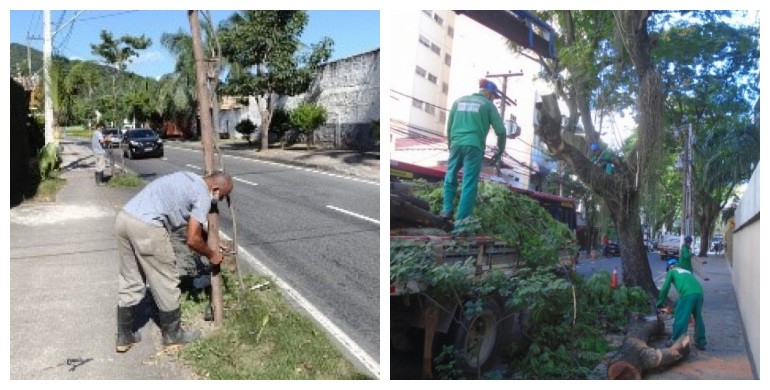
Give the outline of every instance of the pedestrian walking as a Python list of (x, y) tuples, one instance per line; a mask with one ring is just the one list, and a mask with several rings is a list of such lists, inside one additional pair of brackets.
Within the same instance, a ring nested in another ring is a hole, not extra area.
[(105, 148), (110, 141), (110, 136), (104, 137), (104, 132), (105, 126), (101, 122), (92, 133), (91, 140), (91, 148), (95, 158), (95, 181), (97, 185), (104, 185), (104, 170), (106, 165), (105, 156), (106, 153)]
[(233, 187), (232, 178), (227, 173), (218, 172), (202, 177), (190, 172), (177, 172), (158, 178), (149, 184), (126, 204), (116, 217), (115, 225), (120, 259), (116, 351), (124, 352), (140, 340), (139, 334), (132, 331), (135, 308), (144, 297), (147, 283), (159, 310), (159, 320), (164, 346), (186, 344), (198, 338), (201, 334), (196, 331), (186, 331), (181, 328), (179, 273), (171, 239), (171, 232), (186, 225), (186, 242), (190, 249), (208, 258), (211, 264), (221, 264), (224, 255), (207, 247), (203, 231), (207, 229), (207, 216), (213, 203), (220, 201), (229, 195)]
[[(501, 117), (493, 103), (493, 99), (499, 99), (501, 95), (496, 85), (492, 82), (482, 78), (479, 83), (480, 88), (479, 92), (461, 97), (455, 101), (449, 113), (447, 125), (447, 134), (449, 154), (444, 186), (444, 198), (441, 217), (448, 220), (452, 219), (454, 207), (454, 201), (458, 183), (457, 175), (461, 168), (463, 173), (461, 196), (454, 219), (459, 222), (471, 216), (475, 207), (479, 176), (482, 167), (487, 135), (491, 126), (494, 130), (497, 137), (497, 151), (493, 158), (495, 165), (499, 163), (504, 152), (506, 143), (506, 129)], [(457, 231), (458, 224), (454, 224)]]
[(672, 335), (670, 340), (665, 344), (670, 347), (677, 339), (687, 333), (690, 316), (694, 317), (695, 343), (696, 349), (705, 350), (706, 346), (705, 325), (702, 314), (702, 309), (704, 300), (703, 289), (693, 274), (689, 271), (678, 267), (677, 260), (671, 258), (667, 263), (667, 272), (665, 281), (660, 291), (659, 298), (656, 305), (659, 309), (663, 307), (668, 295), (671, 285), (673, 284), (679, 296), (674, 311), (674, 321), (672, 327)]

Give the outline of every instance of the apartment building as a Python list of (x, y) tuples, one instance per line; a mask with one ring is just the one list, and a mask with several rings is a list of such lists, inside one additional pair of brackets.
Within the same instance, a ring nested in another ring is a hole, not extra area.
[[(391, 65), (391, 158), (397, 161), (429, 167), (444, 168), (448, 155), (444, 136), (448, 111), (456, 98), (478, 91), (478, 79), (486, 77), (495, 82), (516, 103), (505, 106), (503, 120), (509, 120), (514, 116), (523, 133), (516, 139), (508, 140), (502, 173), (506, 181), (521, 188), (531, 188), (530, 177), (540, 175), (551, 168), (541, 154), (534, 135), (532, 120), (539, 82), (536, 77), (540, 66), (534, 61), (511, 51), (507, 40), (497, 33), (467, 16), (450, 11), (414, 11), (401, 13), (394, 26), (391, 44), (394, 52), (394, 61)], [(490, 131), (487, 141), (489, 147), (496, 145), (496, 136)], [(496, 101), (499, 110), (501, 103)]]

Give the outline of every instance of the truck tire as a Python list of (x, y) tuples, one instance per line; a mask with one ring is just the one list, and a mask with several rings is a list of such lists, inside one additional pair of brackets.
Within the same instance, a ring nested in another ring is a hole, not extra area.
[(454, 346), (457, 353), (459, 366), (463, 371), (474, 374), (485, 371), (491, 364), (498, 348), (500, 312), (499, 305), (492, 299), (487, 299), (483, 302), (481, 313), (469, 319), (461, 313), (453, 323), (449, 333), (450, 341)]

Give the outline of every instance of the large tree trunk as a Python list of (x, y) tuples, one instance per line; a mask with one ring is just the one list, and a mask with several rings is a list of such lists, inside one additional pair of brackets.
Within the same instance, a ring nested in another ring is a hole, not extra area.
[(614, 162), (617, 168), (615, 174), (607, 175), (600, 167), (595, 165), (579, 150), (561, 138), (561, 116), (555, 94), (542, 97), (538, 113), (540, 125), (535, 130), (547, 145), (550, 153), (556, 158), (571, 165), (581, 181), (605, 201), (619, 234), (623, 272), (623, 284), (642, 287), (650, 296), (657, 296), (658, 290), (653, 281), (646, 250), (644, 249), (639, 216), (639, 197), (634, 175), (625, 164), (616, 158)]
[(690, 349), (690, 341), (688, 333), (681, 337), (670, 347), (665, 349), (657, 349), (650, 347), (647, 343), (654, 336), (662, 334), (665, 327), (661, 318), (638, 316), (631, 320), (627, 328), (626, 336), (620, 348), (619, 355), (608, 364), (607, 375), (609, 379), (642, 379), (644, 372), (650, 369), (668, 367), (679, 362), (689, 355)]
[(261, 149), (268, 150), (269, 148), (269, 129), (271, 122), (274, 109), (273, 105), (274, 101), (272, 98), (272, 94), (268, 93), (261, 99), (264, 100), (264, 110), (258, 99), (258, 108), (260, 112), (261, 116), (261, 127), (260, 131), (261, 141)]
[(698, 257), (706, 257), (709, 249), (710, 241), (710, 237), (712, 237), (714, 229), (714, 223), (717, 218), (720, 209), (719, 205), (707, 200), (706, 201), (698, 199), (699, 201), (697, 205), (698, 210), (695, 214), (695, 218), (700, 229), (700, 246), (698, 250)]

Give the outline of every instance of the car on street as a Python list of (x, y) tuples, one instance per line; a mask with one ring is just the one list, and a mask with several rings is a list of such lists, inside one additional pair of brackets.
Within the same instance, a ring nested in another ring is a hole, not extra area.
[(123, 141), (121, 145), (124, 157), (131, 159), (147, 156), (164, 157), (164, 149), (163, 142), (157, 134), (151, 129), (131, 129), (124, 132)]
[(681, 246), (682, 238), (678, 235), (664, 235), (658, 244), (658, 251), (660, 255), (660, 259), (665, 261), (671, 258), (675, 258), (678, 259)]
[(121, 143), (122, 135), (120, 129), (114, 128), (106, 128), (103, 133), (105, 138), (110, 137), (110, 140), (108, 146), (110, 148), (119, 148)]
[(604, 255), (605, 257), (616, 256), (620, 256), (620, 248), (618, 243), (616, 242), (609, 242), (609, 243), (604, 249)]

